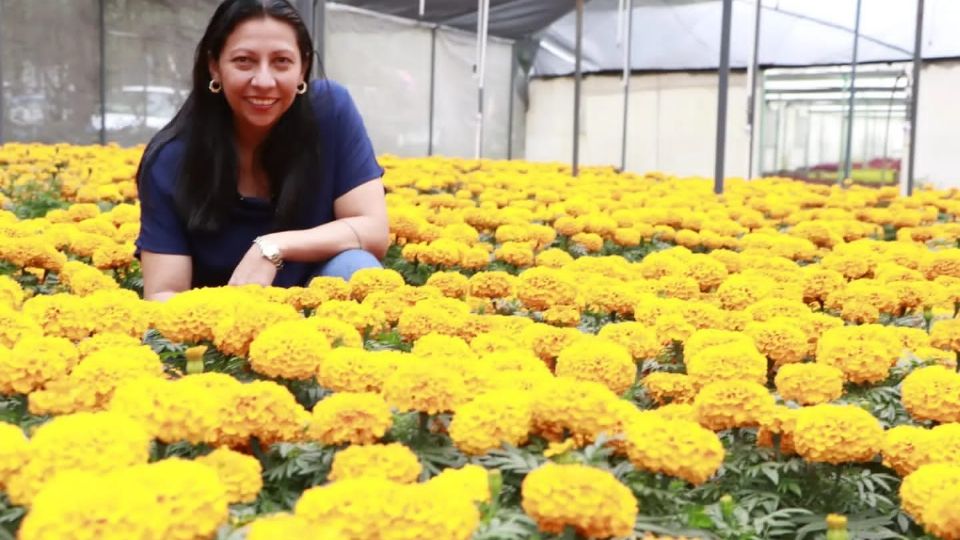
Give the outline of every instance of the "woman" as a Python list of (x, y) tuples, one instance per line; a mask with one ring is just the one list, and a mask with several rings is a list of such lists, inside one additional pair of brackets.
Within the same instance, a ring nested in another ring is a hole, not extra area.
[(162, 300), (193, 287), (250, 284), (285, 286), (305, 285), (316, 275), (336, 275), (347, 279), (356, 269), (379, 266), (389, 244), (382, 173), (357, 109), (345, 89), (332, 81), (310, 81), (313, 45), (303, 21), (287, 0), (224, 0), (216, 10), (196, 50), (192, 92), (174, 119), (149, 142), (136, 176), (141, 200), (141, 229), (136, 245), (141, 260), (145, 299)]

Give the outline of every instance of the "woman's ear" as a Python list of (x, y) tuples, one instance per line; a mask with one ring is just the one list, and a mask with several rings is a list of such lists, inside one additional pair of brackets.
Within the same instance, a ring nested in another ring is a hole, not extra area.
[(219, 69), (218, 64), (216, 60), (211, 57), (208, 61), (208, 68), (210, 75), (211, 80), (221, 81)]

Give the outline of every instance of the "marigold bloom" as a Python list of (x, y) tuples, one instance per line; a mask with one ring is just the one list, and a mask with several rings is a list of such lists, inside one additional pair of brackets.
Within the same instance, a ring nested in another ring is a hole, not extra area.
[(505, 442), (517, 447), (525, 442), (532, 425), (533, 411), (530, 398), (525, 393), (509, 390), (502, 390), (484, 393), (456, 408), (448, 431), (455, 445), (467, 454), (477, 455), (502, 446)]
[(613, 341), (597, 337), (591, 337), (579, 340), (563, 349), (557, 358), (555, 372), (557, 376), (566, 376), (582, 380), (602, 383), (619, 395), (631, 387), (637, 378), (637, 369), (629, 352), (624, 347)]
[(334, 457), (329, 478), (333, 481), (371, 476), (381, 477), (398, 483), (411, 483), (416, 481), (421, 472), (422, 468), (415, 454), (407, 447), (399, 443), (394, 443), (385, 445), (354, 445), (338, 452)]
[(694, 405), (700, 425), (715, 431), (737, 427), (758, 426), (773, 412), (775, 400), (762, 384), (746, 380), (725, 380), (710, 383), (703, 387), (694, 399)]
[(843, 393), (843, 373), (838, 369), (827, 365), (811, 363), (789, 364), (780, 367), (775, 378), (775, 384), (778, 392), (784, 400), (791, 400), (803, 405), (814, 405), (829, 402), (839, 398)]
[(938, 365), (916, 369), (903, 380), (901, 394), (902, 401), (909, 414), (919, 420), (932, 420), (940, 422), (960, 422), (960, 375), (944, 366)]
[(794, 437), (794, 441), (798, 454), (808, 461), (830, 463), (834, 464), (871, 461), (880, 450), (883, 442), (884, 433), (879, 421), (868, 412), (856, 406), (823, 404), (802, 409), (798, 414)]
[(251, 368), (257, 372), (271, 377), (300, 380), (313, 378), (322, 364), (323, 360), (330, 351), (330, 345), (326, 336), (317, 330), (312, 321), (301, 319), (295, 319), (274, 324), (261, 331), (250, 343), (248, 356)]
[(257, 497), (263, 485), (262, 472), (262, 467), (259, 460), (251, 456), (225, 448), (219, 448), (208, 454), (198, 458), (194, 461), (207, 465), (215, 470), (226, 491), (227, 501), (232, 504), (237, 503), (253, 502)]
[(358, 444), (371, 444), (382, 438), (393, 422), (389, 406), (379, 394), (369, 393), (340, 392), (326, 398), (315, 405), (312, 414), (313, 418), (308, 431), (308, 436), (327, 445)]

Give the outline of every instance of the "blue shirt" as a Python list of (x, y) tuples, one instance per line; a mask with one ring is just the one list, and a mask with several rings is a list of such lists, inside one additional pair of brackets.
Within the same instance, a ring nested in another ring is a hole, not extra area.
[[(141, 250), (164, 254), (188, 255), (193, 259), (192, 287), (226, 285), (234, 270), (257, 236), (269, 233), (275, 214), (270, 200), (238, 197), (228, 222), (215, 233), (190, 233), (176, 211), (174, 196), (185, 149), (184, 141), (175, 138), (160, 149), (149, 168), (143, 172), (141, 205), (141, 227), (136, 243), (138, 258)], [(384, 171), (378, 163), (360, 114), (348, 92), (341, 84), (327, 80), (312, 81), (308, 94), (318, 119), (323, 150), (323, 162), (311, 203), (306, 205), (303, 228), (311, 228), (334, 220), (333, 204), (335, 200), (359, 185), (381, 177)], [(288, 262), (278, 273), (273, 285), (286, 287), (306, 284), (316, 270), (318, 263)]]

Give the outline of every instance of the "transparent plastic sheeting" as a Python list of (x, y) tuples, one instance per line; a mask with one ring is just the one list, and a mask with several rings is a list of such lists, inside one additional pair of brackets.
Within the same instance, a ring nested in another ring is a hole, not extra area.
[[(431, 56), (431, 26), (336, 5), (329, 4), (326, 13), (326, 70), (328, 77), (347, 86), (360, 110), (377, 152), (408, 156), (424, 156), (429, 152)], [(433, 154), (473, 158), (475, 150), (476, 121), (478, 108), (477, 80), (473, 73), (476, 56), (476, 39), (474, 35), (452, 29), (439, 28), (436, 37)], [(508, 153), (509, 107), (511, 97), (510, 78), (512, 46), (509, 42), (492, 38), (488, 45), (483, 156), (493, 158), (506, 158)], [(514, 133), (523, 126), (514, 125)]]
[(324, 54), (326, 75), (331, 79), (343, 84), (348, 88), (362, 115), (376, 151), (404, 156), (422, 156), (428, 153), (430, 94), (431, 30), (412, 23), (329, 6), (326, 13), (326, 49)]
[(2, 7), (0, 22), (0, 64), (2, 71), (3, 113), (3, 140), (87, 143), (96, 142), (99, 137), (100, 102), (99, 65), (99, 13), (97, 0), (0, 0)]
[[(673, 0), (633, 0), (632, 70), (676, 70), (717, 69), (719, 60), (722, 2), (715, 0), (679, 3)], [(764, 66), (842, 65), (851, 62), (856, 0), (763, 0), (759, 63)], [(858, 54), (860, 62), (912, 60), (917, 0), (864, 0), (861, 12), (861, 35)], [(622, 48), (617, 42), (618, 0), (593, 0), (585, 5), (583, 71), (620, 71), (623, 66)], [(955, 31), (960, 22), (960, 0), (925, 0), (923, 58), (960, 57), (960, 35)], [(574, 72), (575, 14), (569, 13), (545, 30), (534, 66), (533, 76), (569, 75)], [(747, 67), (752, 49), (755, 4), (752, 0), (735, 0), (733, 6), (731, 49), (731, 68)]]

